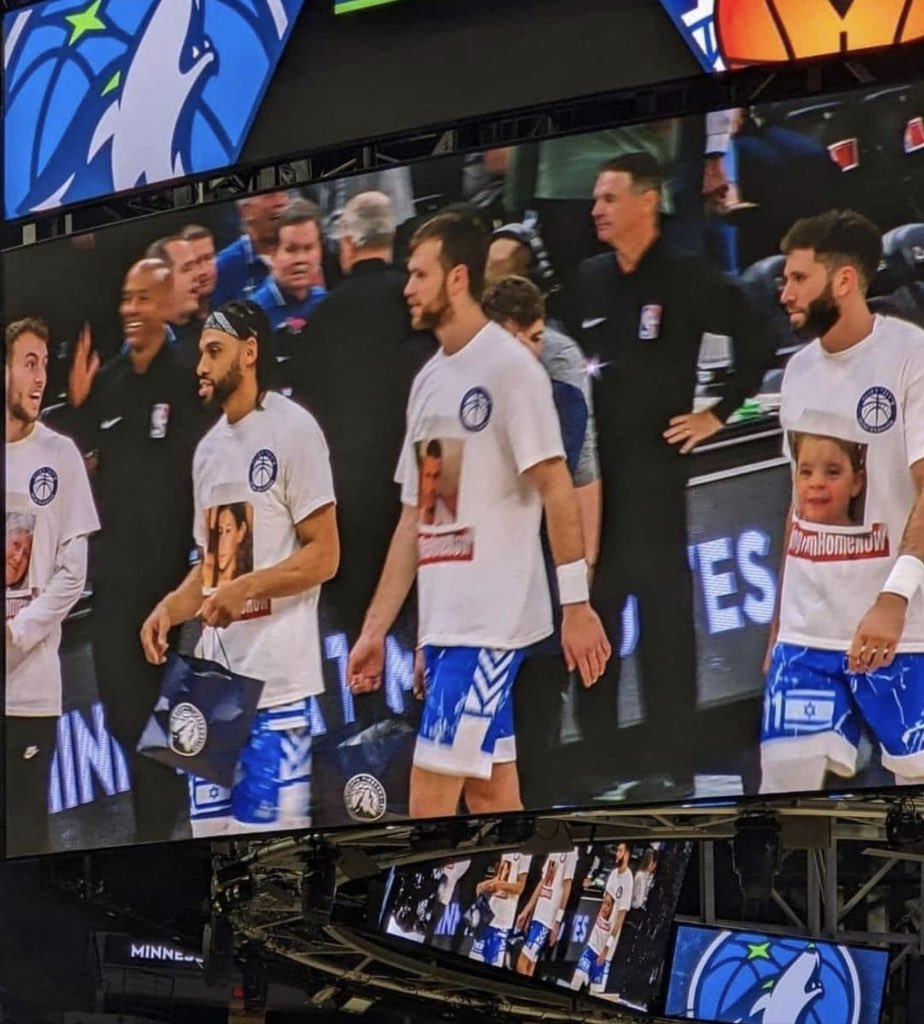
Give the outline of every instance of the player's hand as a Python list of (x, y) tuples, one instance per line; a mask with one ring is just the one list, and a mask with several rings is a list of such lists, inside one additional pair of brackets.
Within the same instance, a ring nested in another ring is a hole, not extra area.
[(218, 628), (225, 628), (243, 616), (248, 596), (246, 590), (246, 578), (242, 576), (230, 581), (221, 583), (214, 592), (205, 598), (196, 616), (207, 626)]
[(599, 968), (604, 965), (606, 961), (606, 954), (604, 950), (597, 956), (596, 960), (596, 964)]
[(720, 202), (724, 199), (729, 187), (729, 183), (725, 166), (724, 154), (713, 154), (705, 158), (702, 191), (703, 196)]
[(492, 892), (493, 880), (486, 880), (476, 884), (476, 895), (479, 896)]
[(594, 685), (603, 673), (612, 651), (600, 619), (588, 602), (564, 605), (561, 639), (566, 664), (569, 671), (579, 670), (583, 685), (588, 688)]
[(515, 930), (519, 932), (525, 932), (530, 922), (530, 915), (528, 911), (524, 910), (517, 916), (515, 924)]
[(349, 654), (347, 668), (347, 677), (351, 692), (355, 695), (373, 692), (381, 687), (384, 670), (385, 650), (385, 637), (368, 635), (363, 632)]
[(693, 412), (673, 417), (669, 422), (669, 426), (662, 436), (672, 445), (680, 444), (680, 454), (687, 454), (698, 444), (717, 433), (722, 427), (722, 421), (710, 410), (704, 410), (699, 412)]
[(561, 926), (560, 922), (555, 921), (551, 927), (549, 937), (549, 944), (552, 948), (557, 944), (560, 932)]
[(413, 687), (412, 692), (415, 699), (422, 701), (426, 699), (427, 690), (426, 669), (426, 664), (424, 655), (422, 649), (418, 648), (415, 653)]
[(94, 379), (100, 368), (100, 358), (93, 348), (90, 324), (85, 323), (80, 332), (75, 348), (74, 357), (70, 368), (68, 380), (68, 403), (73, 408), (79, 408), (85, 403), (91, 391)]
[(165, 664), (167, 651), (169, 647), (168, 637), (172, 624), (165, 602), (161, 601), (155, 607), (143, 623), (140, 633), (140, 638), (144, 653), (148, 662), (154, 665)]
[(908, 602), (903, 596), (882, 591), (860, 621), (848, 652), (849, 670), (855, 673), (871, 673), (890, 665), (894, 659), (896, 646), (900, 641), (904, 628)]
[(774, 647), (776, 646), (779, 629), (779, 620), (775, 617), (771, 622), (767, 645), (764, 656), (761, 668), (764, 677), (769, 673)]

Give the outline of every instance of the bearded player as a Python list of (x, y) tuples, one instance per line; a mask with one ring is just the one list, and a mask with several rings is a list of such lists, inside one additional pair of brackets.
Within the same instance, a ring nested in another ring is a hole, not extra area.
[(517, 972), (527, 976), (533, 976), (539, 956), (545, 948), (551, 949), (557, 944), (572, 888), (578, 857), (577, 849), (566, 853), (549, 854), (546, 858), (540, 878), (526, 906), (520, 914), (516, 923), (517, 931), (526, 932), (526, 939), (516, 965)]
[[(205, 628), (196, 654), (225, 664), (239, 674), (265, 682), (248, 745), (240, 755), (239, 778), (231, 792), (191, 776), (191, 818), (194, 835), (257, 830), (310, 827), (311, 727), (309, 699), (323, 691), (317, 606), (321, 585), (338, 571), (339, 549), (333, 488), (326, 442), (313, 416), (293, 402), (267, 389), (273, 366), (272, 333), (265, 315), (252, 301), (231, 302), (212, 313), (203, 328), (198, 369), (201, 398), (222, 408), (222, 417), (198, 445), (194, 460), (195, 538), (203, 557), (181, 584), (155, 607), (143, 626), (141, 637), (146, 657), (155, 665), (166, 661), (168, 632), (176, 625), (198, 617)], [(242, 504), (252, 540), (248, 561), (233, 578), (210, 586), (210, 570), (220, 556), (218, 531), (212, 527), (219, 507)]]
[(614, 867), (607, 877), (602, 903), (589, 939), (579, 958), (571, 982), (571, 988), (577, 991), (589, 984), (590, 993), (599, 995), (606, 991), (610, 968), (626, 915), (631, 907), (633, 888), (633, 875), (629, 867), (631, 852), (628, 843), (622, 842), (616, 845)]
[[(772, 631), (762, 730), (762, 792), (820, 790), (829, 771), (848, 779), (855, 774), (860, 734), (865, 724), (880, 745), (882, 766), (894, 773), (897, 784), (924, 784), (924, 522), (924, 332), (911, 324), (872, 314), (865, 297), (882, 255), (877, 227), (857, 213), (833, 211), (797, 222), (783, 240), (785, 286), (781, 298), (794, 329), (810, 342), (788, 362), (782, 385), (780, 418), (791, 454), (794, 440), (806, 433), (829, 438), (831, 452), (861, 448), (864, 488), (857, 488), (850, 526), (828, 525), (835, 520), (804, 507), (806, 490), (797, 486), (786, 529), (778, 615)], [(830, 458), (830, 473), (843, 473), (843, 459)], [(814, 491), (816, 504), (838, 488)]]

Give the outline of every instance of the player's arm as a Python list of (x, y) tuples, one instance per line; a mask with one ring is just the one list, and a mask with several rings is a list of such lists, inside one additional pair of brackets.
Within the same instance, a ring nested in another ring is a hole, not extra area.
[(516, 925), (518, 931), (524, 931), (531, 920), (540, 895), (543, 879), (543, 875), (541, 875), (526, 904), (522, 909), (517, 918)]
[(86, 535), (72, 537), (57, 547), (52, 577), (42, 592), (6, 624), (6, 642), (9, 649), (19, 655), (24, 655), (47, 636), (63, 621), (82, 593), (86, 581), (88, 541)]
[(627, 909), (619, 909), (616, 914), (611, 933), (598, 957), (598, 963), (602, 965), (607, 959), (611, 958), (619, 939), (620, 935), (627, 912)]
[(566, 878), (563, 883), (561, 899), (550, 933), (550, 945), (554, 946), (557, 942), (570, 896), (573, 884), (573, 879)]
[(590, 605), (580, 512), (568, 470), (563, 458), (545, 459), (525, 471), (525, 476), (533, 483), (540, 495), (545, 513), (548, 535), (558, 574), (559, 593), (563, 611), (562, 644), (569, 670), (579, 669), (584, 686), (592, 686), (603, 672), (611, 653), (611, 647), (598, 617)]
[(406, 599), (415, 580), (418, 566), (418, 508), (404, 503), (399, 521), (393, 534), (379, 582), (365, 618), (361, 634), (350, 653), (347, 673), (353, 693), (369, 692), (380, 687), (384, 662), (384, 640)]
[(146, 659), (152, 664), (159, 665), (165, 662), (169, 645), (168, 638), (170, 630), (175, 626), (195, 618), (202, 604), (202, 567), (200, 562), (193, 566), (188, 574), (177, 588), (166, 595), (155, 607), (142, 625), (140, 637)]
[(242, 617), (248, 601), (254, 601), (293, 596), (304, 592), (329, 580), (336, 574), (339, 564), (340, 553), (335, 504), (330, 502), (310, 513), (296, 524), (295, 529), (300, 547), (294, 553), (274, 565), (246, 573), (221, 585), (202, 601), (199, 616), (205, 625), (224, 628)]
[(899, 551), (899, 556), (887, 580), (871, 607), (862, 618), (857, 628), (848, 654), (851, 672), (869, 673), (891, 664), (894, 659), (896, 646), (901, 641), (909, 600), (924, 585), (924, 459), (920, 459), (911, 465), (911, 472), (917, 491), (917, 499), (908, 516)]

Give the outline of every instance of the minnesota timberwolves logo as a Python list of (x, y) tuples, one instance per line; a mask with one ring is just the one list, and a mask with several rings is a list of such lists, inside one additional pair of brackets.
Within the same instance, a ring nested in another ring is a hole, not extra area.
[(32, 501), (39, 506), (46, 506), (54, 499), (58, 488), (58, 477), (56, 472), (52, 467), (44, 466), (35, 471), (30, 478), (29, 490)]
[(259, 493), (269, 490), (276, 481), (278, 474), (278, 461), (274, 453), (268, 449), (262, 449), (256, 453), (251, 461), (249, 469), (249, 483), (252, 490)]
[[(735, 1021), (744, 1024), (826, 1024), (836, 1021), (846, 1024), (860, 1024), (862, 1004), (858, 972), (848, 949), (828, 944), (816, 945), (805, 939), (771, 937), (746, 932), (721, 932), (699, 957), (697, 962), (683, 965), (683, 973), (691, 972), (684, 1015), (697, 1019)], [(668, 1006), (668, 1013), (678, 1012), (679, 1008)]]
[(55, 0), (4, 17), (4, 86), (5, 211), (10, 218), (236, 163), (253, 120), (304, 0)]
[(861, 396), (858, 403), (856, 413), (858, 421), (861, 427), (868, 432), (877, 434), (886, 431), (896, 422), (897, 414), (897, 402), (891, 391), (884, 387), (876, 386), (867, 389)]
[(184, 757), (194, 757), (201, 753), (206, 744), (208, 736), (208, 725), (205, 717), (199, 708), (189, 702), (183, 702), (176, 705), (170, 713), (169, 722), (169, 743), (171, 750)]
[(351, 777), (346, 784), (343, 796), (346, 809), (351, 819), (355, 821), (368, 822), (377, 821), (384, 815), (387, 805), (386, 792), (381, 782), (370, 774), (363, 773)]
[(475, 387), (468, 390), (463, 397), (460, 406), (459, 414), (461, 422), (465, 429), (474, 432), (480, 431), (486, 427), (490, 419), (493, 406), (491, 397), (487, 390), (481, 387)]

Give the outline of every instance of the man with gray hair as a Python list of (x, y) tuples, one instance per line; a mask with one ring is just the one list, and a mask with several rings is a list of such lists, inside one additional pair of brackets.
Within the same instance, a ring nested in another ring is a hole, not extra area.
[[(340, 264), (345, 277), (308, 319), (299, 349), (291, 361), (292, 396), (305, 405), (317, 419), (328, 441), (337, 496), (342, 557), (340, 574), (323, 588), (322, 601), (338, 627), (347, 633), (349, 646), (357, 639), (391, 538), (391, 528), (400, 511), (399, 493), (392, 479), (403, 441), (406, 403), (414, 376), (436, 347), (431, 334), (412, 331), (403, 291), (407, 276), (391, 265), (395, 228), (391, 199), (380, 191), (357, 194), (348, 201), (338, 224)], [(375, 700), (361, 702), (363, 712), (373, 716)], [(341, 397), (349, 386), (350, 402)]]

